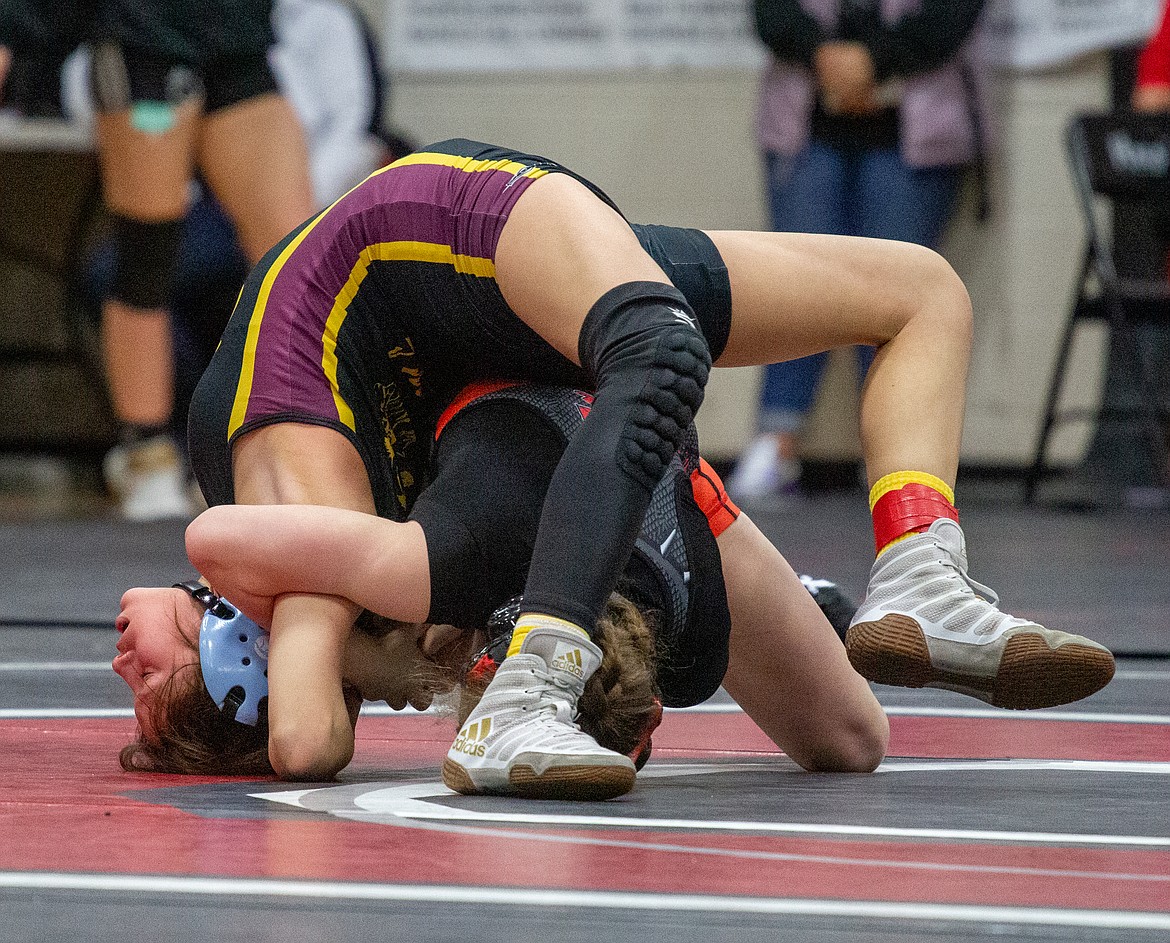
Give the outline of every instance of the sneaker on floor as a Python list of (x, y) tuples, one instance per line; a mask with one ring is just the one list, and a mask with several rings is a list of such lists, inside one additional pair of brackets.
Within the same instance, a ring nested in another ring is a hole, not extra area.
[(746, 500), (781, 495), (791, 495), (797, 493), (801, 471), (799, 460), (781, 458), (776, 437), (772, 435), (760, 435), (753, 440), (741, 455), (726, 483), (729, 494), (736, 500)]
[(1107, 648), (1084, 637), (1053, 630), (999, 611), (995, 593), (968, 577), (964, 535), (956, 522), (940, 518), (924, 533), (904, 539), (881, 554), (874, 563), (866, 595), (848, 631), (846, 645), (851, 663), (860, 674), (874, 682), (909, 687), (936, 687), (960, 692), (1005, 709), (1030, 709), (1055, 706), (1082, 699), (1104, 687), (1114, 676), (1114, 658)]
[(842, 591), (838, 585), (829, 580), (816, 578), (800, 573), (799, 578), (802, 584), (811, 595), (838, 635), (843, 640), (858, 608), (857, 603)]
[(194, 513), (188, 488), (186, 470), (177, 447), (169, 435), (158, 435), (140, 442), (116, 446), (107, 453), (103, 465), (106, 481), (117, 499), (124, 519), (136, 521), (146, 521), (173, 518), (192, 518)]
[(480, 701), (460, 730), (441, 768), (445, 785), (462, 794), (509, 794), (532, 798), (595, 800), (615, 798), (629, 791), (635, 783), (635, 765), (628, 757), (604, 748), (575, 723), (576, 705), (586, 681), (601, 663), (601, 650), (580, 633), (569, 629), (543, 628), (529, 632), (517, 654), (504, 659)]

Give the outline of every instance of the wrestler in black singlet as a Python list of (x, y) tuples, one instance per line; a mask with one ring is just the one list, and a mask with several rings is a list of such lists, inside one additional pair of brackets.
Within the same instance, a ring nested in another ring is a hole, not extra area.
[[(563, 450), (591, 407), (589, 395), (569, 388), (487, 384), (467, 390), (440, 419), (431, 484), (421, 493), (410, 514), (425, 530), (431, 576), (431, 607), (428, 622), (481, 628), (498, 605), (523, 591), (546, 491)], [(727, 667), (730, 620), (716, 535), (738, 515), (713, 470), (699, 459), (693, 428), (653, 496), (635, 551), (618, 584), (618, 591), (653, 616), (659, 686), (665, 706), (689, 706), (710, 698), (721, 683)]]

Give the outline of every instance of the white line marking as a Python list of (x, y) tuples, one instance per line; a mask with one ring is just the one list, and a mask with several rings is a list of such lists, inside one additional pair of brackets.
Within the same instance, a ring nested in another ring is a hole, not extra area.
[(1085, 722), (1146, 724), (1159, 725), (1170, 724), (1170, 715), (1142, 714), (1130, 714), (1099, 712), (1055, 710), (1025, 711), (1013, 711), (991, 708), (937, 708), (922, 706), (884, 706), (886, 713), (892, 716), (916, 716), (939, 717), (978, 718), (1014, 720), (1047, 720), (1067, 722)]
[(1124, 669), (1115, 671), (1114, 680), (1161, 680), (1170, 679), (1170, 670), (1138, 669)]
[[(1009, 711), (991, 708), (942, 708), (895, 706), (885, 706), (885, 711), (892, 716), (907, 716), (1002, 719), (1009, 720), (1044, 720), (1070, 722), (1124, 723), (1139, 725), (1170, 725), (1170, 715), (1157, 715), (1081, 712), (1052, 710), (1036, 711)], [(131, 709), (79, 708), (47, 708), (0, 708), (0, 719), (98, 718), (134, 715)], [(421, 711), (409, 706), (402, 710), (395, 710), (383, 703), (365, 703), (362, 709), (363, 716), (421, 716), (444, 719), (446, 715), (434, 707)], [(682, 709), (666, 708), (668, 714), (686, 713), (697, 714), (739, 714), (744, 712), (737, 704), (717, 703)]]
[[(516, 813), (490, 813), (482, 812), (466, 818), (512, 823), (572, 826), (600, 826), (622, 828), (676, 829), (698, 831), (838, 835), (994, 843), (1082, 845), (1170, 848), (1170, 837), (952, 829), (903, 828), (824, 823), (748, 822), (673, 819), (648, 819), (598, 816), (565, 816)], [(399, 816), (412, 819), (437, 820), (463, 817), (439, 811), (412, 810)], [(369, 814), (385, 814), (379, 810)]]
[[(739, 833), (835, 835), (996, 843), (1083, 845), (1105, 845), (1119, 847), (1170, 847), (1170, 837), (950, 829), (888, 827), (835, 823), (809, 823), (627, 817), (526, 812), (518, 813), (494, 812), (487, 809), (445, 805), (426, 800), (451, 795), (451, 791), (439, 783), (429, 782), (369, 789), (347, 801), (343, 809), (327, 805), (330, 791), (350, 791), (343, 787), (249, 794), (253, 797), (319, 812), (324, 811), (358, 819), (373, 817), (429, 821), (485, 822), (532, 825), (550, 825), (577, 828), (599, 827)], [(669, 775), (669, 766), (659, 775)]]
[[(494, 838), (507, 838), (538, 843), (632, 849), (644, 852), (654, 851), (675, 854), (753, 861), (781, 861), (949, 874), (1012, 875), (1023, 877), (1050, 877), (1096, 881), (1113, 881), (1143, 884), (1170, 884), (1170, 874), (1150, 874), (1011, 866), (979, 865), (886, 858), (854, 858), (838, 856), (764, 851), (732, 848), (704, 847), (691, 844), (673, 844), (661, 841), (637, 841), (590, 837), (580, 834), (561, 834), (554, 831), (492, 828), (489, 834)], [(444, 823), (437, 826), (447, 834), (483, 837), (488, 830), (481, 826)], [(430, 823), (396, 822), (399, 826), (413, 825), (424, 828), (434, 827)], [(337, 813), (338, 817), (366, 821), (370, 820), (348, 813)], [(925, 849), (938, 846), (926, 844)]]
[(16, 662), (0, 663), (0, 672), (25, 672), (30, 673), (53, 672), (102, 672), (113, 673), (110, 661), (92, 662), (58, 661), (56, 662)]
[(0, 888), (243, 897), (261, 896), (312, 899), (430, 903), (516, 907), (569, 907), (618, 910), (808, 916), (1033, 925), (1140, 930), (1170, 930), (1170, 914), (1148, 912), (868, 901), (851, 901), (735, 896), (592, 891), (503, 887), (324, 882), (264, 879), (14, 872), (0, 875)]
[(7, 708), (0, 710), (0, 720), (7, 719), (89, 719), (134, 717), (134, 712), (132, 708)]
[[(1049, 709), (1033, 711), (1012, 711), (990, 707), (978, 708), (883, 705), (883, 709), (891, 716), (915, 716), (1000, 719), (1011, 720), (1045, 720), (1079, 722), (1105, 722), (1147, 724), (1170, 724), (1170, 715), (1109, 713), (1105, 712), (1071, 711)], [(726, 714), (743, 713), (742, 708), (733, 702), (716, 702), (683, 709), (666, 708), (665, 713)]]

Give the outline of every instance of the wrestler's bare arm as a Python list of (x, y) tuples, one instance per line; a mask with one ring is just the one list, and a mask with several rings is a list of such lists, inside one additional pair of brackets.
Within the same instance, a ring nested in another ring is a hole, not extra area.
[(723, 686), (762, 730), (794, 760), (806, 769), (822, 771), (870, 771), (882, 760), (888, 739), (888, 722), (868, 683), (850, 666), (844, 646), (787, 561), (746, 515), (742, 514), (718, 538), (732, 622), (729, 665)]
[(378, 521), (367, 473), (353, 445), (333, 429), (294, 423), (278, 423), (249, 432), (232, 448), (236, 506), (213, 508), (190, 526), (187, 543), (190, 560), (216, 589), (273, 632), (269, 677), (270, 758), (279, 774), (287, 778), (328, 778), (344, 766), (352, 754), (353, 727), (342, 694), (344, 657), (353, 640), (352, 623), (363, 607), (406, 621), (421, 619), (429, 609), (429, 581), (424, 541), (418, 528)]
[(349, 600), (357, 610), (366, 609), (392, 619), (408, 622), (423, 622), (430, 608), (430, 578), (425, 538), (417, 522), (400, 523), (345, 509), (307, 505), (238, 505), (212, 507), (189, 525), (186, 535), (188, 557), (214, 588), (263, 625), (270, 624), (273, 599), (285, 593), (317, 593)]
[(284, 779), (309, 780), (329, 780), (353, 759), (354, 731), (341, 680), (344, 654), (350, 629), (344, 616), (348, 601), (321, 595), (284, 594), (277, 598), (273, 607), (269, 660), (269, 759), (277, 775)]

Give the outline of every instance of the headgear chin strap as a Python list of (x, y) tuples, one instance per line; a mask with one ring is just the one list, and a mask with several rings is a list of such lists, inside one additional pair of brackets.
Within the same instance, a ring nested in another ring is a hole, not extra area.
[[(493, 611), (487, 622), (488, 643), (472, 658), (464, 680), (489, 683), (507, 654), (524, 598), (518, 595), (513, 597)], [(651, 755), (652, 747), (651, 735), (662, 721), (663, 709), (661, 701), (656, 695), (653, 710), (647, 718), (637, 744), (627, 755), (635, 764), (636, 770), (641, 770)]]
[(202, 675), (208, 692), (216, 706), (228, 713), (238, 722), (251, 726), (258, 724), (260, 702), (269, 695), (267, 678), (269, 633), (203, 584), (191, 581), (173, 584), (187, 591), (206, 610), (200, 625), (199, 652)]

